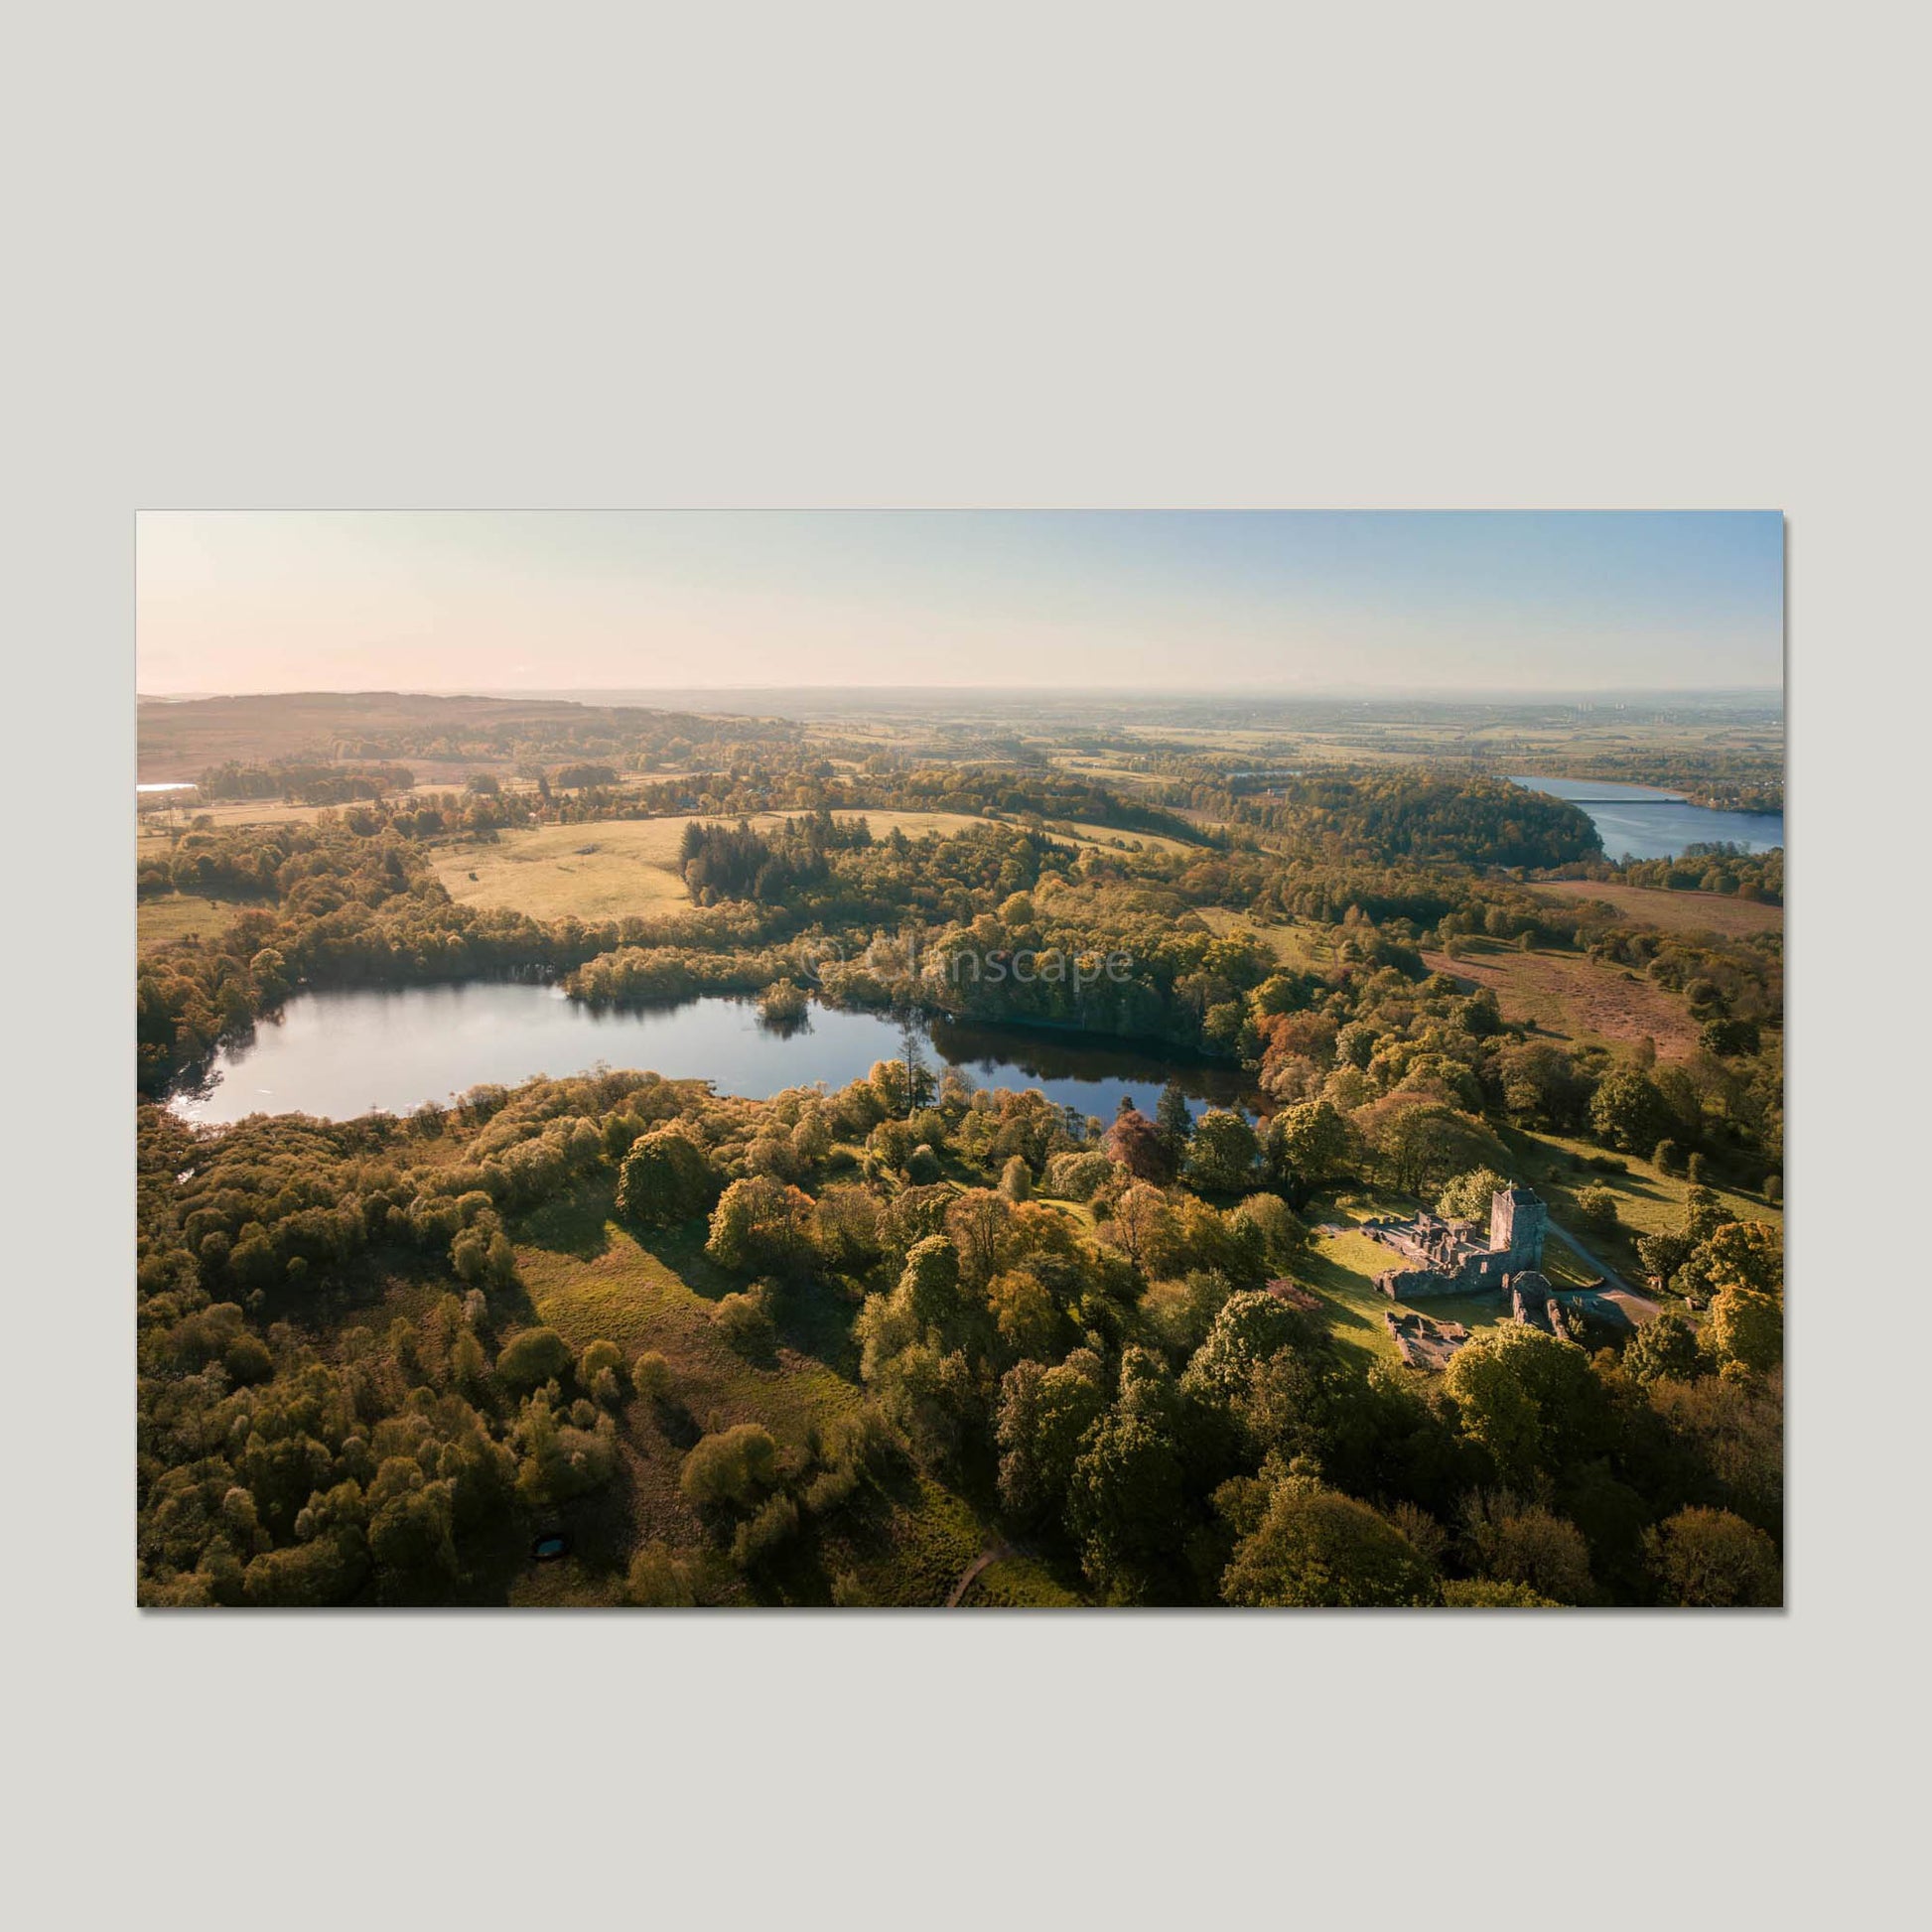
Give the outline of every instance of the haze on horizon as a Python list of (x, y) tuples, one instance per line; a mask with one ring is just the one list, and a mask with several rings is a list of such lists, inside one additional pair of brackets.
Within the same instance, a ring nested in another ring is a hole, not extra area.
[(156, 511), (137, 518), (137, 687), (144, 695), (373, 690), (531, 692), (914, 687), (1134, 691), (1501, 695), (1779, 689), (1783, 677), (1783, 524), (1778, 512), (959, 511), (330, 512)]

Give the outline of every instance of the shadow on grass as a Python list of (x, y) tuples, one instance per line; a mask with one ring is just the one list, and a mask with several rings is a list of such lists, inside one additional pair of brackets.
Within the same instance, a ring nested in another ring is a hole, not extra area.
[(1331, 1327), (1354, 1328), (1379, 1341), (1385, 1332), (1378, 1311), (1363, 1307), (1363, 1300), (1375, 1292), (1357, 1273), (1315, 1251), (1298, 1257), (1291, 1271), (1292, 1278), (1321, 1293), (1331, 1309)]
[(696, 1218), (672, 1227), (636, 1230), (635, 1237), (640, 1247), (685, 1284), (695, 1295), (714, 1303), (747, 1287), (748, 1283), (714, 1263), (705, 1251), (709, 1223), (704, 1219)]
[(613, 1183), (608, 1176), (598, 1176), (578, 1188), (551, 1197), (520, 1217), (516, 1225), (517, 1238), (531, 1246), (590, 1262), (603, 1256), (610, 1248), (609, 1223), (615, 1212)]

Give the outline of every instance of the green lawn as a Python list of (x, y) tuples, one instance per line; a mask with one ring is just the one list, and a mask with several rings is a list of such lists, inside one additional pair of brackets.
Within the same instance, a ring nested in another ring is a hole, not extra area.
[[(1593, 1143), (1557, 1136), (1523, 1134), (1506, 1128), (1502, 1136), (1511, 1153), (1513, 1170), (1548, 1200), (1554, 1221), (1574, 1228), (1576, 1195), (1588, 1186), (1601, 1185), (1616, 1197), (1620, 1228), (1616, 1237), (1604, 1241), (1584, 1236), (1589, 1248), (1641, 1290), (1642, 1268), (1634, 1246), (1636, 1236), (1681, 1227), (1690, 1181), (1665, 1173), (1637, 1156), (1615, 1156), (1627, 1171), (1622, 1173), (1597, 1172), (1588, 1163), (1605, 1152)], [(1740, 1219), (1782, 1224), (1782, 1208), (1751, 1192), (1714, 1185), (1712, 1190), (1726, 1210)], [(1570, 1260), (1559, 1243), (1551, 1243), (1549, 1255), (1561, 1270)], [(1589, 1271), (1577, 1264), (1583, 1279), (1589, 1279)], [(1566, 1279), (1561, 1273), (1552, 1273), (1552, 1280)]]
[[(1293, 1279), (1316, 1293), (1328, 1307), (1328, 1326), (1339, 1341), (1370, 1355), (1400, 1361), (1400, 1353), (1382, 1318), (1387, 1311), (1414, 1308), (1439, 1320), (1457, 1321), (1473, 1330), (1498, 1325), (1509, 1313), (1502, 1296), (1431, 1297), (1412, 1304), (1393, 1302), (1375, 1287), (1375, 1277), (1401, 1261), (1392, 1250), (1351, 1229), (1335, 1237), (1316, 1237), (1311, 1255), (1289, 1270)], [(1385, 1206), (1360, 1211), (1389, 1211)]]

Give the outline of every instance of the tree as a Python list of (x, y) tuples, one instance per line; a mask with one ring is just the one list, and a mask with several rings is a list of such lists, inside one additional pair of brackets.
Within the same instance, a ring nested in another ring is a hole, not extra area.
[(916, 1015), (908, 1010), (900, 1019), (898, 1063), (901, 1069), (901, 1083), (908, 1115), (925, 1101), (931, 1090), (931, 1076), (923, 1048), (921, 1027)]
[(1282, 1350), (1308, 1338), (1308, 1328), (1294, 1310), (1264, 1291), (1245, 1291), (1229, 1297), (1216, 1315), (1207, 1336), (1188, 1364), (1179, 1386), (1192, 1399), (1226, 1408), (1245, 1398), (1254, 1372)]
[(1306, 1254), (1311, 1240), (1307, 1227), (1280, 1196), (1265, 1192), (1248, 1194), (1232, 1212), (1235, 1221), (1258, 1229), (1264, 1242), (1268, 1261), (1277, 1266), (1285, 1266)]
[(1258, 1526), (1240, 1541), (1222, 1578), (1221, 1595), (1230, 1604), (1258, 1606), (1404, 1606), (1440, 1601), (1440, 1585), (1432, 1567), (1400, 1531), (1369, 1505), (1306, 1477), (1291, 1476), (1278, 1485)]
[(1630, 1154), (1654, 1147), (1667, 1136), (1675, 1123), (1657, 1083), (1642, 1071), (1628, 1068), (1608, 1073), (1597, 1085), (1589, 1104), (1590, 1130), (1605, 1144)]
[(614, 1419), (585, 1401), (558, 1416), (546, 1391), (540, 1389), (525, 1402), (512, 1436), (520, 1451), (516, 1479), (516, 1490), (527, 1504), (549, 1506), (600, 1487), (613, 1474), (619, 1453)]
[(1100, 1359), (1090, 1351), (1081, 1348), (1050, 1369), (1034, 1360), (1022, 1360), (1002, 1380), (996, 1432), (1001, 1502), (1024, 1519), (1046, 1522), (1059, 1516), (1086, 1434), (1107, 1409), (1108, 1397)]
[(1711, 1305), (1711, 1326), (1714, 1348), (1721, 1365), (1736, 1364), (1760, 1376), (1778, 1367), (1783, 1359), (1783, 1310), (1782, 1297), (1744, 1286), (1728, 1286), (1720, 1291)]
[(1059, 1303), (1034, 1270), (1024, 1267), (997, 1275), (988, 1286), (988, 1301), (1006, 1359), (1053, 1360), (1063, 1346), (1068, 1322)]
[(1708, 1226), (1680, 1269), (1680, 1292), (1690, 1295), (1713, 1294), (1727, 1286), (1747, 1288), (1782, 1299), (1784, 1272), (1782, 1230), (1767, 1221), (1729, 1221)]
[(626, 1600), (633, 1605), (644, 1607), (693, 1607), (698, 1600), (695, 1574), (691, 1564), (677, 1557), (665, 1543), (655, 1542), (638, 1551), (630, 1564), (626, 1584)]
[(1173, 1208), (1160, 1188), (1145, 1181), (1136, 1181), (1121, 1194), (1112, 1217), (1101, 1230), (1138, 1268), (1151, 1273), (1158, 1270), (1173, 1242), (1176, 1219)]
[(1451, 1105), (1435, 1102), (1416, 1092), (1396, 1091), (1363, 1109), (1358, 1120), (1391, 1182), (1404, 1191), (1419, 1193), (1470, 1169), (1492, 1165), (1506, 1156), (1494, 1133), (1475, 1117)]
[(869, 1371), (864, 1374), (887, 1420), (905, 1440), (922, 1469), (954, 1476), (967, 1446), (981, 1435), (987, 1418), (979, 1381), (962, 1350), (941, 1348), (921, 1339), (889, 1354), (877, 1354), (864, 1331), (867, 1315), (888, 1298), (872, 1296), (862, 1311), (860, 1325)]
[(1784, 1465), (1782, 1373), (1775, 1370), (1766, 1376), (1702, 1375), (1693, 1381), (1656, 1380), (1646, 1390), (1650, 1412), (1666, 1429), (1670, 1448), (1683, 1461), (1683, 1491), (1729, 1509), (1770, 1533), (1782, 1528)]
[(419, 1601), (437, 1596), (456, 1575), (458, 1564), (453, 1535), (453, 1482), (446, 1480), (426, 1481), (412, 1463), (414, 1481), (372, 1510), (367, 1530), (368, 1550), (376, 1568), (379, 1592), (394, 1601)]
[(960, 1193), (946, 1209), (945, 1225), (964, 1277), (973, 1285), (982, 1288), (999, 1268), (1003, 1241), (1012, 1217), (1012, 1202), (1000, 1193), (984, 1188), (973, 1188)]
[(577, 1364), (577, 1376), (580, 1386), (589, 1391), (593, 1399), (609, 1407), (621, 1401), (621, 1391), (618, 1373), (622, 1363), (621, 1351), (610, 1340), (598, 1339), (587, 1345), (580, 1355)]
[(621, 1166), (616, 1200), (619, 1214), (635, 1225), (669, 1226), (705, 1212), (717, 1197), (719, 1176), (707, 1153), (686, 1134), (672, 1127), (646, 1133), (632, 1143)]
[(1646, 1564), (1669, 1600), (1684, 1606), (1776, 1606), (1782, 1602), (1782, 1569), (1776, 1546), (1766, 1533), (1726, 1510), (1688, 1506), (1645, 1534)]
[(687, 1499), (701, 1506), (728, 1505), (749, 1510), (778, 1481), (777, 1443), (760, 1424), (742, 1424), (702, 1438), (687, 1454), (680, 1476), (680, 1489)]
[(1591, 1087), (1567, 1050), (1548, 1041), (1532, 1040), (1504, 1046), (1500, 1056), (1503, 1102), (1508, 1114), (1517, 1121), (1562, 1132), (1573, 1132), (1583, 1127)]
[(1437, 1212), (1446, 1218), (1467, 1220), (1475, 1224), (1480, 1238), (1487, 1239), (1491, 1201), (1495, 1193), (1507, 1190), (1510, 1184), (1506, 1177), (1492, 1169), (1480, 1168), (1458, 1175), (1445, 1186), (1438, 1199)]
[(1506, 1481), (1528, 1485), (1539, 1472), (1556, 1473), (1603, 1451), (1609, 1427), (1607, 1398), (1583, 1349), (1524, 1324), (1510, 1324), (1479, 1334), (1451, 1356), (1444, 1375), (1444, 1388), (1456, 1404), (1462, 1433), (1487, 1450)]
[(1701, 1043), (1707, 1051), (1720, 1056), (1732, 1056), (1754, 1054), (1759, 1050), (1760, 1038), (1758, 1024), (1754, 1021), (1730, 1018), (1718, 1018), (1705, 1022), (1701, 1032)]
[(1169, 1147), (1171, 1159), (1178, 1166), (1193, 1132), (1194, 1124), (1185, 1093), (1177, 1080), (1170, 1079), (1163, 1089), (1157, 1106), (1156, 1123)]
[(1189, 1184), (1203, 1191), (1226, 1194), (1243, 1192), (1253, 1182), (1260, 1149), (1253, 1128), (1241, 1113), (1227, 1109), (1211, 1109), (1203, 1113), (1185, 1150), (1184, 1176)]
[(1083, 1569), (1096, 1589), (1113, 1602), (1138, 1602), (1162, 1595), (1174, 1571), (1173, 1525), (1181, 1519), (1184, 1501), (1180, 1460), (1171, 1437), (1151, 1419), (1118, 1407), (1094, 1426), (1069, 1479), (1067, 1525), (1080, 1547)]
[(1007, 1161), (1002, 1171), (1001, 1192), (1008, 1200), (1016, 1203), (1030, 1199), (1033, 1191), (1033, 1173), (1024, 1157), (1016, 1154)]
[(985, 1426), (983, 1399), (966, 1348), (982, 1354), (989, 1325), (985, 1302), (968, 1291), (962, 1282), (959, 1253), (944, 1235), (930, 1235), (914, 1243), (893, 1293), (869, 1295), (854, 1325), (863, 1382), (874, 1392), (887, 1419), (903, 1434), (924, 1467), (950, 1470), (970, 1437)]
[(1496, 1582), (1489, 1580), (1453, 1580), (1444, 1584), (1443, 1600), (1447, 1606), (1455, 1608), (1484, 1607), (1517, 1608), (1542, 1607), (1560, 1607), (1551, 1599), (1540, 1595), (1526, 1585)]
[(813, 1205), (812, 1237), (819, 1256), (826, 1265), (841, 1272), (861, 1272), (880, 1256), (881, 1220), (879, 1205), (871, 1191), (862, 1185), (836, 1184), (824, 1188)]
[(1104, 1145), (1108, 1156), (1138, 1179), (1158, 1183), (1166, 1182), (1173, 1173), (1173, 1154), (1166, 1139), (1154, 1122), (1130, 1107), (1123, 1107), (1107, 1131)]
[(1706, 1232), (1678, 1272), (1678, 1289), (1687, 1295), (1711, 1294), (1711, 1337), (1720, 1364), (1736, 1363), (1754, 1373), (1765, 1374), (1781, 1363), (1783, 1343), (1783, 1244), (1781, 1231), (1770, 1223), (1728, 1221)]
[(658, 1350), (640, 1352), (631, 1365), (632, 1385), (638, 1397), (648, 1402), (663, 1402), (669, 1398), (673, 1385), (673, 1375), (667, 1358)]
[(569, 1374), (574, 1366), (572, 1351), (559, 1333), (549, 1326), (537, 1326), (522, 1330), (505, 1344), (497, 1358), (496, 1373), (505, 1386), (514, 1390), (531, 1389)]
[(762, 1288), (755, 1287), (752, 1291), (724, 1296), (712, 1309), (712, 1321), (732, 1349), (751, 1360), (766, 1360), (771, 1355), (776, 1339), (767, 1297)]
[(1593, 1593), (1588, 1544), (1576, 1525), (1539, 1504), (1527, 1503), (1507, 1494), (1471, 1496), (1465, 1512), (1464, 1547), (1474, 1568), (1489, 1581), (1524, 1586), (1550, 1601), (1573, 1604), (1587, 1602)]
[(909, 1252), (893, 1297), (897, 1309), (918, 1333), (947, 1341), (957, 1340), (969, 1325), (974, 1310), (970, 1298), (962, 1292), (961, 1253), (951, 1240), (941, 1234), (920, 1239)]
[(1350, 1134), (1347, 1122), (1329, 1101), (1318, 1100), (1291, 1106), (1276, 1116), (1271, 1128), (1271, 1145), (1276, 1146), (1288, 1168), (1305, 1187), (1317, 1190), (1342, 1175), (1349, 1156)]
[(1622, 1356), (1624, 1369), (1645, 1386), (1660, 1379), (1689, 1380), (1697, 1374), (1700, 1364), (1696, 1328), (1682, 1315), (1666, 1312), (1641, 1325), (1625, 1345)]
[(1619, 1227), (1618, 1202), (1615, 1193), (1607, 1187), (1599, 1184), (1583, 1188), (1576, 1197), (1575, 1222), (1583, 1233), (1594, 1239), (1607, 1241), (1615, 1237)]
[(802, 1190), (765, 1176), (749, 1176), (732, 1182), (725, 1190), (711, 1216), (706, 1252), (720, 1266), (740, 1272), (791, 1274), (800, 1271), (810, 1259), (812, 1202)]
[(738, 1568), (749, 1573), (758, 1571), (772, 1563), (797, 1537), (800, 1519), (796, 1502), (790, 1496), (781, 1494), (769, 1498), (750, 1517), (738, 1526), (733, 1540), (732, 1557)]

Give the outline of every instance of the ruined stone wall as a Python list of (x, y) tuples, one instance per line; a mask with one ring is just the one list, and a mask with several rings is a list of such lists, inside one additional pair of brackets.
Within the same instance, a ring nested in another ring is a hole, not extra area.
[(1527, 1189), (1511, 1188), (1492, 1195), (1490, 1252), (1506, 1256), (1509, 1272), (1540, 1268), (1549, 1219), (1547, 1204)]

